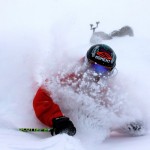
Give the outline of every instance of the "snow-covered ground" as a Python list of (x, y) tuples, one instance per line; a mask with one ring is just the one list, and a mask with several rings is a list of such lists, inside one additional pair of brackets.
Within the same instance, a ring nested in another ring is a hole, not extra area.
[[(49, 133), (23, 133), (17, 130), (19, 127), (46, 127), (38, 121), (34, 114), (32, 106), (32, 100), (38, 87), (38, 83), (50, 69), (57, 70), (58, 62), (70, 63), (84, 56), (87, 50), (90, 46), (89, 40), (92, 33), (89, 24), (100, 20), (100, 25), (99, 30), (109, 33), (114, 29), (118, 29), (125, 25), (129, 25), (134, 29), (135, 37), (130, 37), (116, 38), (112, 40), (102, 42), (111, 46), (115, 51), (117, 55), (117, 62), (118, 76), (122, 76), (121, 84), (127, 84), (130, 88), (126, 90), (133, 93), (134, 101), (140, 112), (141, 112), (148, 127), (150, 126), (150, 112), (149, 108), (150, 86), (149, 82), (150, 70), (149, 66), (150, 62), (150, 47), (149, 43), (150, 39), (150, 13), (149, 6), (150, 2), (147, 0), (90, 0), (78, 0), (74, 1), (64, 0), (0, 0), (0, 87), (0, 148), (4, 150), (55, 150), (85, 150), (83, 149), (94, 150), (102, 149), (109, 150), (122, 150), (126, 149), (131, 150), (135, 149), (138, 150), (149, 150), (150, 145), (149, 141), (150, 137), (149, 130), (145, 136), (135, 137), (126, 136), (115, 133), (112, 134), (104, 140), (105, 130), (96, 131), (86, 127), (75, 136), (71, 137), (64, 134), (51, 137)], [(80, 122), (76, 123), (80, 126)]]

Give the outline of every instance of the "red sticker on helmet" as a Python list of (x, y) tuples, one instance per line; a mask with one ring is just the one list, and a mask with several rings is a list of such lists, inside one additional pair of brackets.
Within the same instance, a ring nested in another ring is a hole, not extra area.
[(96, 54), (99, 56), (108, 60), (111, 60), (112, 58), (110, 54), (106, 52), (97, 52)]

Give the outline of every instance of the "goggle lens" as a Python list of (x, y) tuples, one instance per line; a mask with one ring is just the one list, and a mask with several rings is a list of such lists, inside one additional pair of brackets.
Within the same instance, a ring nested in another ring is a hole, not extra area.
[(111, 69), (101, 65), (93, 63), (94, 64), (91, 64), (92, 69), (97, 73), (101, 74), (105, 74), (111, 71)]

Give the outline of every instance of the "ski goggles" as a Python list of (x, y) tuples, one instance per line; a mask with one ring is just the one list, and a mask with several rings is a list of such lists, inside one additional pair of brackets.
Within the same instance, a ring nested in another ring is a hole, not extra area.
[(112, 73), (113, 68), (104, 66), (96, 63), (96, 62), (90, 60), (85, 57), (85, 62), (90, 65), (90, 68), (97, 73), (103, 75), (108, 75), (111, 71)]
[(107, 74), (112, 71), (112, 68), (106, 67), (95, 63), (91, 63), (91, 64), (92, 71), (93, 69), (96, 73), (104, 75)]

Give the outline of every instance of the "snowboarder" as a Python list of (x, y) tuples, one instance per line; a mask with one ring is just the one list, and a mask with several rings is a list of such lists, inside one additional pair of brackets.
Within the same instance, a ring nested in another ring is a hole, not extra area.
[[(78, 74), (75, 73), (77, 72), (70, 73), (72, 74), (67, 75), (62, 79), (61, 80), (63, 85), (65, 83), (69, 85), (70, 81), (75, 82), (73, 81), (81, 80), (83, 77), (83, 72), (90, 70), (96, 73), (94, 75), (89, 77), (92, 78), (94, 82), (98, 82), (103, 77), (111, 76), (114, 72), (116, 64), (116, 55), (112, 48), (104, 44), (96, 44), (98, 45), (93, 45), (87, 52), (86, 56), (82, 58), (79, 64), (82, 68), (83, 67), (82, 71)], [(35, 113), (37, 117), (41, 122), (50, 127), (53, 127), (54, 131), (53, 130), (54, 134), (65, 133), (72, 136), (76, 134), (76, 129), (73, 123), (69, 118), (70, 117), (64, 116), (64, 115), (59, 106), (54, 101), (52, 97), (52, 92), (47, 89), (43, 84), (38, 90), (33, 100), (33, 105)], [(134, 122), (135, 123), (128, 124), (126, 129), (131, 131), (131, 132), (140, 130), (142, 128), (142, 124), (138, 124)]]

